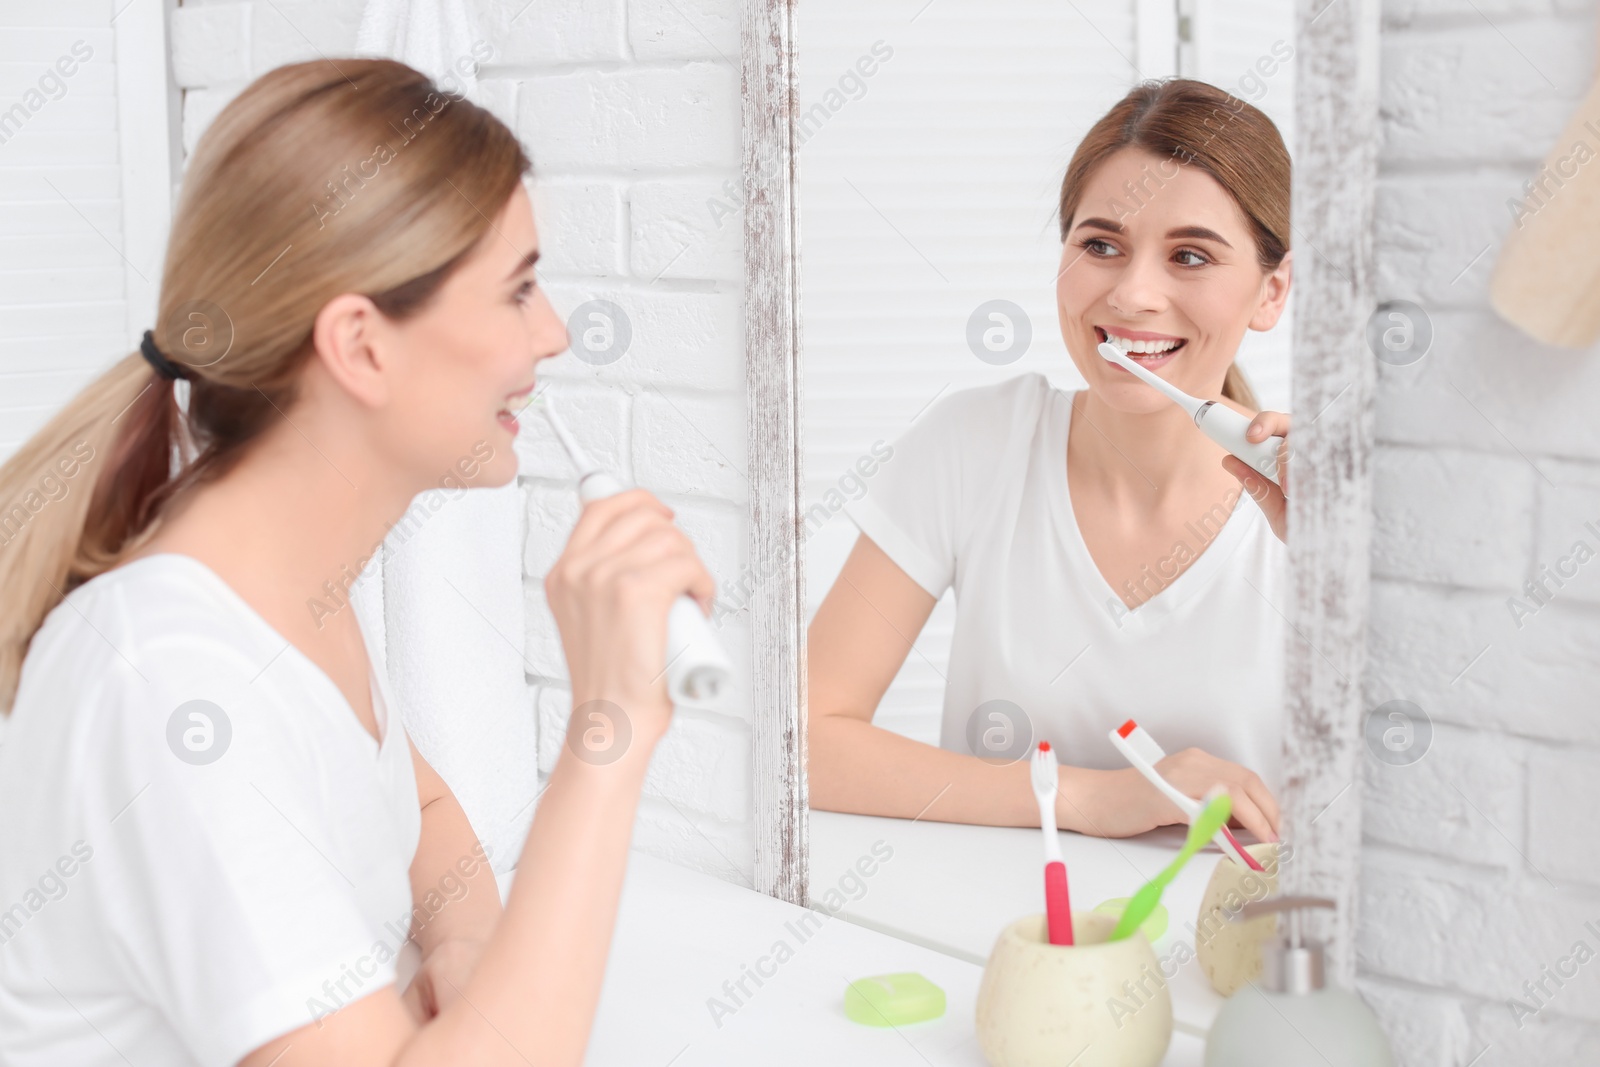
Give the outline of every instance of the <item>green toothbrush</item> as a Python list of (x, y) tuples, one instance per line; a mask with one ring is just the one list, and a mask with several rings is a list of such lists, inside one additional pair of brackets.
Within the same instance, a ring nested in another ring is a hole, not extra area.
[(1231, 813), (1231, 797), (1224, 791), (1218, 791), (1208, 802), (1191, 824), (1184, 845), (1172, 863), (1137, 891), (1123, 912), (1108, 941), (1117, 941), (1131, 936), (1158, 906), (1163, 892), (1183, 867), (1218, 831), (1227, 821)]

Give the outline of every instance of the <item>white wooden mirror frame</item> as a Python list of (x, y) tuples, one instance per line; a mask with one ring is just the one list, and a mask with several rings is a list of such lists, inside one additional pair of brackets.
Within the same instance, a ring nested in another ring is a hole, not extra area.
[[(1296, 141), (1292, 222), (1295, 255), (1292, 394), (1294, 467), (1290, 513), (1291, 600), (1287, 606), (1283, 837), (1296, 846), (1296, 860), (1283, 868), (1283, 891), (1331, 896), (1340, 906), (1309, 931), (1328, 942), (1330, 967), (1347, 987), (1353, 979), (1361, 810), (1362, 693), (1368, 600), (1374, 359), (1365, 344), (1365, 327), (1373, 302), (1372, 225), (1377, 143), (1378, 0), (1296, 0)], [(802, 382), (799, 293), (794, 0), (751, 0), (744, 9), (742, 50), (745, 279), (751, 556), (760, 579), (750, 604), (754, 654), (752, 754), (756, 885), (762, 892), (807, 904), (808, 848), (803, 480), (801, 466)]]

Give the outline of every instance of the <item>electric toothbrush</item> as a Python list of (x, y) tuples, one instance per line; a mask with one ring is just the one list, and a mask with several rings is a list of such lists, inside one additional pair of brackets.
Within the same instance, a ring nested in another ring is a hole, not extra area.
[[(666, 669), (669, 695), (675, 704), (700, 708), (714, 708), (728, 689), (732, 674), (731, 662), (710, 627), (699, 605), (691, 596), (679, 595), (669, 611), (667, 630)], [(533, 405), (543, 414), (578, 473), (578, 494), (584, 503), (618, 494), (629, 488), (587, 456), (556, 413), (547, 388), (522, 400), (511, 414)]]
[(1106, 360), (1123, 367), (1189, 413), (1196, 425), (1211, 439), (1275, 484), (1279, 484), (1278, 475), (1278, 452), (1285, 439), (1281, 436), (1271, 436), (1258, 443), (1248, 441), (1246, 431), (1251, 419), (1215, 401), (1203, 400), (1189, 395), (1129, 357), (1124, 350), (1111, 341), (1098, 344), (1098, 351)]

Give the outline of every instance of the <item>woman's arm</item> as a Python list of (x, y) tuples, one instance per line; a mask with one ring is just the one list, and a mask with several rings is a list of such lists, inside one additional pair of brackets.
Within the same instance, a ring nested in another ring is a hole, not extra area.
[(972, 757), (915, 741), (872, 724), (873, 714), (937, 602), (866, 536), (862, 534), (808, 627), (808, 787), (813, 808), (886, 816), (996, 825), (1038, 825), (1038, 809), (1032, 797), (1026, 761), (1000, 767)]
[[(581, 1064), (602, 984), (626, 866), (634, 818), (650, 758), (661, 732), (639, 715), (629, 717), (634, 731), (628, 748), (616, 761), (602, 765), (581, 758), (571, 746), (564, 746), (536, 812), (501, 921), (459, 997), (415, 1037), (394, 1062), (397, 1067), (441, 1067), (455, 1063), (502, 1067)], [(575, 707), (589, 698), (577, 693)]]
[(470, 975), (502, 912), (496, 880), (486, 852), (451, 789), (411, 744), (421, 815), (421, 834), (409, 874), (414, 905), (410, 932), (421, 953), (418, 970), (402, 999), (418, 1023), (428, 1021), (447, 1005)]
[[(808, 784), (813, 808), (895, 817), (991, 825), (1036, 826), (1040, 823), (1027, 760), (1001, 765), (910, 739), (872, 724), (873, 713), (937, 602), (867, 537), (862, 534), (808, 628)], [(1185, 819), (1182, 813), (1131, 768), (1111, 771), (1061, 766), (1055, 814), (1060, 828), (1106, 837), (1127, 836)], [(1168, 756), (1160, 767), (1177, 788), (1198, 798), (1213, 781), (1229, 787), (1242, 826), (1269, 840), (1277, 824), (1277, 807), (1254, 773), (1193, 748)]]
[(546, 594), (560, 631), (572, 685), (575, 728), (581, 729), (599, 713), (626, 717), (630, 741), (602, 762), (581, 745), (564, 745), (540, 800), (505, 908), (470, 976), (435, 1018), (419, 1028), (391, 985), (262, 1046), (241, 1061), (241, 1067), (527, 1067), (577, 1067), (584, 1055), (608, 957), (637, 806), (652, 753), (670, 723), (672, 708), (663, 678), (667, 612), (673, 599), (686, 591), (706, 606), (713, 595), (713, 582), (665, 505), (638, 489), (586, 504), (564, 552), (545, 581)]

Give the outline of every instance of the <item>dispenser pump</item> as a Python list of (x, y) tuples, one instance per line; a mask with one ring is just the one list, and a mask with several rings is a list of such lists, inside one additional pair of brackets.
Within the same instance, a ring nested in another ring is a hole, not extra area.
[(1325, 985), (1325, 953), (1323, 943), (1301, 940), (1300, 911), (1305, 908), (1335, 908), (1334, 902), (1326, 898), (1310, 897), (1277, 897), (1246, 904), (1242, 910), (1252, 918), (1265, 914), (1286, 913), (1289, 932), (1288, 941), (1265, 947), (1263, 961), (1263, 986), (1272, 992), (1295, 995), (1304, 995), (1321, 990)]
[(1245, 904), (1232, 919), (1241, 922), (1269, 914), (1285, 914), (1289, 937), (1263, 949), (1263, 979), (1236, 992), (1222, 1007), (1207, 1035), (1205, 1067), (1393, 1067), (1393, 1052), (1375, 1016), (1358, 995), (1327, 982), (1323, 944), (1302, 938), (1299, 913), (1305, 908), (1335, 908), (1334, 901), (1315, 897), (1277, 897)]

